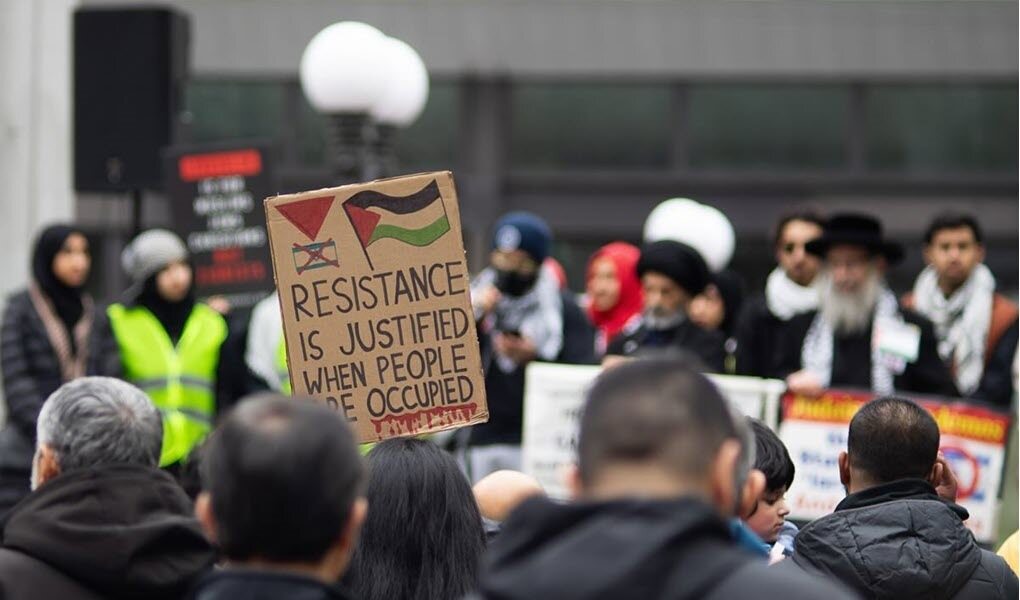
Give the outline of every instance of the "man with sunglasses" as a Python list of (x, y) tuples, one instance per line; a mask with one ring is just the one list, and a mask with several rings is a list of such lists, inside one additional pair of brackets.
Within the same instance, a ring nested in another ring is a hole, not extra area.
[(775, 230), (774, 247), (777, 266), (768, 276), (764, 293), (746, 302), (739, 318), (735, 335), (737, 341), (736, 356), (736, 374), (763, 377), (776, 377), (778, 348), (790, 319), (794, 316), (817, 308), (819, 299), (817, 275), (821, 264), (820, 259), (806, 251), (806, 244), (822, 235), (824, 223), (822, 216), (809, 209), (789, 213), (780, 219)]

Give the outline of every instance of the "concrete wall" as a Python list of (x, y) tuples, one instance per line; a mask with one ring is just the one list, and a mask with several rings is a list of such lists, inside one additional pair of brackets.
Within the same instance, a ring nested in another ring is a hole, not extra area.
[[(193, 15), (193, 63), (196, 73), (295, 75), (302, 50), (316, 32), (336, 20), (362, 20), (417, 47), (433, 75), (592, 76), (820, 77), (987, 76), (1017, 76), (1018, 3), (1010, 0), (369, 0), (174, 0), (167, 2)], [(125, 4), (122, 0), (85, 0), (86, 4)]]
[(75, 198), (72, 188), (72, 145), (71, 16), (77, 0), (4, 0), (0, 5), (0, 145), (0, 180), (3, 190), (0, 195), (0, 293), (3, 297), (26, 284), (31, 243), (40, 225), (58, 220), (70, 221), (74, 216)]

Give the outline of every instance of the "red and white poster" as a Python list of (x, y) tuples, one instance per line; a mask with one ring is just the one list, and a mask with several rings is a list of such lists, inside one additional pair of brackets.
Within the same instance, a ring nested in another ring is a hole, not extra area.
[[(782, 417), (779, 432), (796, 467), (796, 477), (787, 495), (791, 519), (809, 520), (829, 514), (846, 495), (839, 478), (837, 461), (839, 453), (846, 450), (848, 426), (853, 416), (862, 405), (874, 398), (873, 394), (850, 391), (830, 390), (817, 399), (787, 393), (782, 400)], [(994, 541), (996, 534), (996, 507), (1010, 422), (1009, 414), (959, 401), (924, 398), (912, 398), (934, 415), (941, 433), (941, 450), (949, 461), (959, 481), (958, 503), (971, 513), (966, 523), (979, 541)]]
[(201, 298), (223, 296), (235, 307), (250, 307), (274, 289), (265, 217), (261, 201), (275, 189), (270, 148), (267, 144), (213, 144), (209, 145), (172, 147), (165, 152), (164, 163), (167, 195), (170, 200), (175, 230), (186, 242), (194, 269), (194, 282), (197, 295)]

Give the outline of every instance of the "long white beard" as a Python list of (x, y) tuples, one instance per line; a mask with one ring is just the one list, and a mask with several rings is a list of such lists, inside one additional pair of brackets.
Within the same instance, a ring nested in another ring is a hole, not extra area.
[(820, 311), (822, 316), (837, 335), (851, 335), (863, 333), (867, 330), (872, 318), (882, 285), (881, 278), (876, 270), (871, 269), (860, 290), (850, 293), (841, 292), (835, 288), (828, 273), (821, 274), (822, 280)]
[(642, 318), (642, 322), (647, 329), (652, 330), (659, 331), (671, 329), (681, 324), (685, 319), (685, 314), (683, 310), (679, 308), (676, 312), (668, 313), (668, 314), (659, 309), (646, 309), (643, 313)]

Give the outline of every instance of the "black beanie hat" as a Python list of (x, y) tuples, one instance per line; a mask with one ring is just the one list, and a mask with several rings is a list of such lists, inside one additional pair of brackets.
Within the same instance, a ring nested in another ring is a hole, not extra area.
[(699, 253), (688, 245), (671, 240), (661, 240), (644, 245), (641, 250), (640, 258), (637, 264), (637, 273), (639, 278), (649, 271), (659, 273), (673, 280), (689, 294), (693, 296), (701, 293), (711, 280), (709, 271), (705, 262)]

